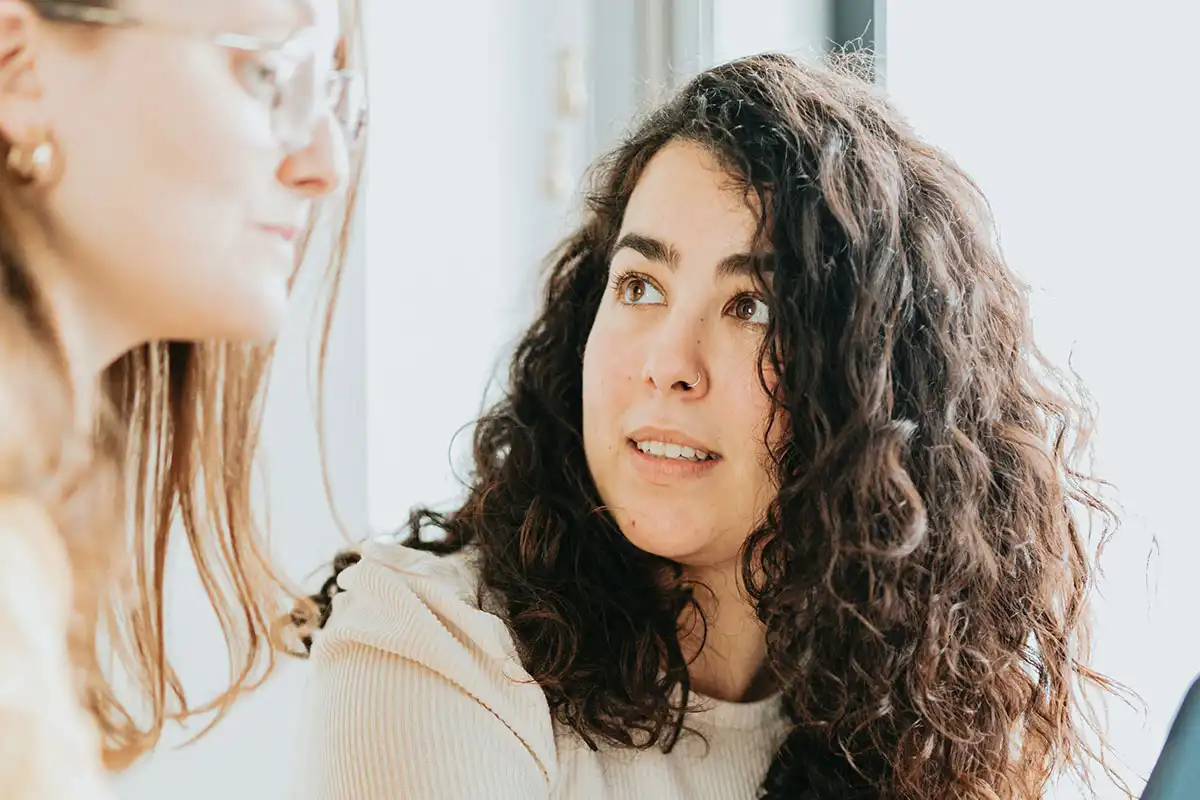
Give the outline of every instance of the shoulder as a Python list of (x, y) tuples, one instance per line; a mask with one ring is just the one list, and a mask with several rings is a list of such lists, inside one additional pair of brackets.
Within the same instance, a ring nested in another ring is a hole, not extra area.
[[(424, 662), (439, 661), (439, 653), (467, 648), (491, 659), (519, 663), (511, 634), (500, 617), (481, 607), (476, 554), (470, 550), (443, 556), (376, 539), (362, 546), (361, 559), (338, 576), (339, 593), (334, 597), (331, 618), (314, 639), (314, 656), (318, 649), (328, 652), (342, 643), (356, 642)], [(447, 651), (424, 652), (418, 647), (435, 643), (447, 646)], [(522, 670), (515, 678), (527, 678)]]
[(0, 530), (5, 536), (4, 542), (10, 545), (20, 542), (22, 547), (33, 546), (35, 542), (42, 542), (47, 535), (57, 533), (50, 516), (44, 505), (31, 497), (11, 494), (0, 494)]
[(0, 654), (0, 779), (6, 790), (16, 784), (18, 796), (90, 798), (107, 797), (101, 764), (99, 735), (91, 719), (78, 703), (67, 641), (71, 589), (70, 566), (65, 544), (43, 503), (28, 497), (0, 495), (0, 639), (4, 644)]
[[(0, 594), (13, 600), (3, 604), (11, 611), (38, 610), (37, 618), (45, 622), (51, 619), (61, 623), (53, 627), (65, 629), (71, 594), (71, 569), (64, 541), (44, 505), (34, 499), (21, 496), (0, 496)], [(29, 603), (30, 596), (39, 598), (38, 603)]]
[[(481, 607), (476, 554), (469, 550), (445, 557), (378, 540), (362, 546), (360, 561), (342, 572), (338, 580), (341, 591), (333, 599), (333, 610), (325, 627), (314, 635), (312, 658), (320, 673), (342, 676), (387, 674), (404, 675), (408, 705), (415, 706), (450, 686), (462, 702), (484, 708), (518, 739), (547, 777), (554, 771), (556, 745), (548, 706), (542, 689), (521, 666), (510, 630), (499, 616)], [(355, 688), (343, 686), (338, 691), (343, 696)]]

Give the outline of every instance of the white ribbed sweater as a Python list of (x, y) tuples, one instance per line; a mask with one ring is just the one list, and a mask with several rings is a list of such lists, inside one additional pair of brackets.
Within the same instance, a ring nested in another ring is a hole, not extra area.
[(754, 797), (786, 728), (777, 697), (743, 705), (694, 697), (707, 708), (687, 720), (708, 742), (686, 735), (669, 755), (657, 750), (588, 749), (572, 732), (553, 724), (543, 692), (521, 667), (505, 623), (476, 604), (477, 577), (466, 555), (440, 557), (377, 541), (364, 546), (362, 561), (342, 574), (331, 620), (315, 639), (305, 712), (297, 796), (306, 800), (451, 800), (580, 798), (584, 800), (736, 800)]
[(64, 543), (43, 507), (33, 501), (4, 496), (0, 501), (0, 797), (4, 800), (99, 800), (110, 797), (110, 788), (101, 761), (100, 737), (93, 721), (79, 704), (67, 647), (68, 622), (71, 604), (70, 565)]

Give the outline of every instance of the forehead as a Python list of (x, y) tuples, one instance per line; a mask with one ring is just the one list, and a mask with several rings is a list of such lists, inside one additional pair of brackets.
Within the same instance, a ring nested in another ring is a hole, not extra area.
[(690, 243), (698, 247), (713, 247), (731, 251), (745, 250), (757, 230), (757, 215), (739, 185), (706, 149), (691, 143), (674, 142), (667, 145), (652, 157), (637, 182), (624, 215), (622, 231), (657, 235), (686, 249)]
[(202, 0), (124, 0), (121, 6), (137, 17), (172, 21), (224, 32), (239, 32), (283, 36), (299, 28), (315, 26), (329, 31), (335, 38), (340, 27), (340, 9), (338, 0)]

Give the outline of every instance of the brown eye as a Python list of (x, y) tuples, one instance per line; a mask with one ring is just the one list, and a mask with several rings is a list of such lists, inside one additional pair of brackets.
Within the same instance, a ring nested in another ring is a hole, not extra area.
[(629, 275), (619, 280), (617, 284), (617, 295), (621, 302), (630, 305), (651, 305), (664, 303), (664, 299), (658, 289), (645, 278), (635, 275)]
[(734, 300), (731, 311), (734, 316), (741, 321), (753, 324), (765, 325), (769, 319), (769, 311), (765, 303), (762, 299), (749, 295), (744, 295)]

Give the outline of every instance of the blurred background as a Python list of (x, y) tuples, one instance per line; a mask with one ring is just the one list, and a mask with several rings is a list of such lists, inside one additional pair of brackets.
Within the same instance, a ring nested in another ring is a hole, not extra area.
[[(927, 138), (952, 153), (978, 181), (993, 203), (1008, 259), (1033, 288), (1036, 323), (1047, 352), (1080, 372), (1101, 407), (1097, 469), (1115, 484), (1126, 522), (1105, 555), (1096, 637), (1098, 667), (1142, 695), (1148, 710), (1111, 706), (1108, 726), (1139, 790), (1186, 686), (1200, 670), (1200, 528), (1192, 500), (1200, 491), (1196, 310), (1200, 278), (1193, 242), (1200, 174), (1193, 53), (1200, 17), (1197, 5), (1170, 0), (971, 3), (940, 0), (447, 0), (424, 3), (365, 0), (372, 113), (365, 203), (332, 339), (326, 387), (328, 462), (339, 517), (352, 538), (398, 528), (414, 503), (446, 504), (459, 497), (472, 420), (503, 370), (505, 354), (535, 306), (541, 260), (576, 218), (580, 182), (590, 161), (615, 141), (637, 113), (699, 69), (746, 54), (775, 49), (812, 59), (836, 46), (874, 49), (878, 81)], [(166, 747), (119, 780), (122, 800), (287, 797), (305, 664), (291, 663), (196, 745), (175, 749), (196, 731), (172, 731)], [(266, 419), (263, 500), (278, 555), (297, 578), (313, 574), (344, 543), (323, 491), (315, 424), (313, 286), (304, 286), (280, 350)], [(217, 628), (186, 560), (180, 560), (170, 623), (185, 682), (201, 699), (220, 687), (227, 675)], [(1062, 786), (1054, 797), (1078, 798), (1076, 787)]]

